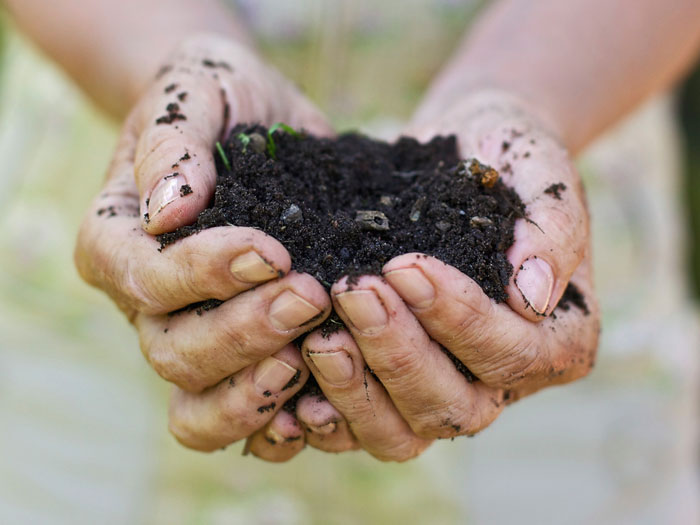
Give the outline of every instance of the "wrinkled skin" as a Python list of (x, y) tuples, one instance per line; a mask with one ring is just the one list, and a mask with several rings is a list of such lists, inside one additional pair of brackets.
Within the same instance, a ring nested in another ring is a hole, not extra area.
[[(433, 439), (475, 434), (495, 420), (508, 402), (551, 385), (568, 382), (587, 374), (594, 362), (599, 316), (591, 279), (588, 219), (581, 184), (566, 152), (523, 104), (499, 93), (471, 97), (445, 115), (429, 115), (406, 132), (424, 140), (437, 133), (457, 133), (463, 157), (474, 157), (500, 168), (505, 182), (515, 188), (528, 206), (529, 220), (517, 220), (514, 245), (507, 253), (517, 272), (508, 288), (508, 304), (494, 304), (470, 278), (432, 258), (407, 254), (391, 260), (383, 270), (384, 277), (364, 276), (350, 291), (344, 278), (334, 284), (330, 296), (311, 276), (290, 272), (290, 256), (279, 242), (256, 229), (239, 227), (213, 228), (179, 241), (161, 252), (153, 236), (192, 222), (213, 196), (216, 175), (212, 150), (237, 122), (286, 123), (322, 136), (331, 132), (324, 118), (297, 90), (246, 49), (218, 38), (200, 37), (185, 42), (127, 119), (104, 187), (86, 215), (75, 252), (76, 265), (85, 280), (107, 292), (138, 330), (143, 354), (157, 373), (174, 384), (169, 413), (170, 430), (183, 445), (202, 451), (215, 450), (247, 437), (250, 452), (268, 461), (286, 461), (308, 445), (333, 453), (362, 447), (381, 460), (403, 461), (421, 453)], [(570, 278), (584, 293), (591, 313), (587, 317), (577, 308), (548, 317)], [(315, 375), (328, 400), (306, 396), (298, 401), (296, 417), (279, 409), (302, 386), (311, 372)], [(332, 304), (349, 328), (325, 339), (312, 330), (329, 314)], [(213, 311), (167, 314), (208, 297), (226, 301)], [(470, 385), (438, 347), (448, 348), (481, 380)], [(555, 181), (567, 185), (559, 200), (542, 192)], [(290, 342), (309, 330), (300, 353)], [(368, 365), (380, 381), (365, 371)], [(522, 265), (531, 274), (518, 273)]]

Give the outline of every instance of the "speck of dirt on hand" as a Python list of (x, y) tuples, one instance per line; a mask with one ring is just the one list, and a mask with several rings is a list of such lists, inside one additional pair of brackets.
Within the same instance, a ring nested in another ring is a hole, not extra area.
[(176, 83), (172, 83), (165, 87), (164, 92), (166, 94), (168, 94), (172, 92), (176, 89), (178, 85)]
[(583, 294), (575, 284), (569, 282), (566, 289), (559, 302), (555, 308), (564, 311), (569, 311), (572, 305), (578, 308), (586, 316), (590, 315), (590, 311), (588, 307), (587, 303)]
[(550, 195), (557, 200), (561, 200), (561, 193), (567, 189), (567, 186), (561, 182), (552, 184), (544, 190), (544, 193)]
[(274, 410), (276, 406), (276, 402), (273, 402), (268, 405), (261, 406), (257, 408), (258, 413), (263, 413), (268, 412)]
[(182, 114), (177, 113), (173, 113), (166, 116), (162, 116), (156, 119), (155, 123), (158, 125), (163, 124), (171, 124), (176, 121), (181, 120), (187, 120), (186, 116)]
[(179, 192), (181, 197), (183, 197), (192, 193), (194, 192), (189, 184), (186, 184), (181, 186)]
[(185, 102), (188, 94), (187, 92), (182, 92), (178, 94), (177, 97), (180, 102)]
[(156, 75), (156, 79), (160, 79), (161, 78), (166, 74), (173, 70), (173, 66), (171, 65), (163, 65), (159, 70)]

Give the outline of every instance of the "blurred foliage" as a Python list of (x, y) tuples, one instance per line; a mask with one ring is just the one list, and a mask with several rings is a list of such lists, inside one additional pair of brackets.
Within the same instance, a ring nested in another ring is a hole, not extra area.
[(686, 143), (685, 152), (686, 160), (683, 198), (688, 209), (689, 229), (689, 245), (688, 249), (689, 263), (689, 269), (695, 297), (700, 299), (700, 66), (698, 66), (693, 73), (686, 81), (682, 89), (680, 102), (681, 124), (684, 132)]

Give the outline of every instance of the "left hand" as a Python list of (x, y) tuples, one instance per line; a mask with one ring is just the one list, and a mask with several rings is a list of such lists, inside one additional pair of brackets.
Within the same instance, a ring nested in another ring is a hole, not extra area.
[[(515, 225), (515, 242), (506, 254), (515, 270), (507, 289), (508, 304), (498, 304), (489, 299), (471, 278), (433, 258), (406, 254), (393, 259), (383, 268), (383, 277), (364, 275), (350, 291), (344, 278), (332, 287), (333, 306), (349, 328), (324, 339), (317, 331), (306, 338), (301, 353), (329, 401), (310, 400), (299, 404), (297, 415), (306, 428), (304, 440), (319, 449), (336, 452), (362, 446), (378, 459), (401, 461), (412, 458), (427, 448), (433, 439), (475, 434), (493, 422), (508, 403), (548, 386), (570, 382), (587, 374), (594, 364), (599, 326), (599, 312), (592, 286), (588, 218), (581, 182), (565, 150), (526, 106), (506, 96), (482, 95), (419, 127), (412, 134), (424, 140), (436, 134), (457, 133), (462, 157), (474, 157), (499, 169), (505, 182), (517, 191), (527, 206), (529, 222), (520, 218)], [(551, 315), (569, 281), (575, 284), (584, 296), (588, 313), (575, 306)], [(440, 344), (458, 358), (479, 380), (469, 383), (442, 350)], [(279, 453), (279, 447), (259, 438), (253, 452), (262, 457)], [(559, 199), (543, 191), (554, 183), (564, 183)]]

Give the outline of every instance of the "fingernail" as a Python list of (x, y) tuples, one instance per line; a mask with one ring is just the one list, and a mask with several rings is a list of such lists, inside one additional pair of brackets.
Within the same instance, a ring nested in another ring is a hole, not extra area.
[(186, 185), (185, 179), (180, 175), (173, 176), (169, 176), (160, 181), (151, 194), (148, 203), (148, 212), (151, 219), (169, 204), (177, 199), (180, 195), (181, 187)]
[(540, 258), (533, 256), (526, 260), (521, 266), (515, 278), (515, 283), (526, 301), (533, 310), (539, 314), (544, 314), (548, 308), (552, 293), (554, 284), (554, 277), (553, 272), (549, 264)]
[(386, 279), (408, 305), (417, 308), (424, 308), (429, 306), (433, 303), (435, 296), (435, 290), (433, 286), (420, 269), (416, 268), (406, 268), (391, 271), (383, 275)]
[(266, 439), (273, 444), (279, 444), (285, 441), (285, 438), (271, 427), (266, 430)]
[(268, 280), (277, 276), (277, 272), (259, 255), (253, 250), (235, 258), (230, 265), (230, 269), (236, 279), (242, 282), (249, 283), (254, 283)]
[(333, 433), (337, 427), (337, 423), (333, 421), (321, 426), (307, 425), (308, 429), (314, 433), (322, 435), (327, 435)]
[(276, 329), (284, 331), (290, 330), (298, 327), (320, 313), (321, 311), (313, 305), (290, 290), (284, 290), (274, 301), (271, 305), (269, 311), (269, 318), (271, 323)]
[(348, 381), (352, 378), (354, 371), (354, 367), (353, 362), (349, 354), (342, 350), (333, 352), (323, 353), (310, 352), (307, 354), (311, 360), (318, 369), (323, 378), (329, 383), (334, 384), (342, 384)]
[(279, 393), (293, 377), (297, 374), (297, 370), (293, 367), (284, 362), (273, 357), (268, 357), (259, 363), (256, 367), (253, 376), (253, 381), (258, 392), (266, 397)]
[(388, 321), (388, 317), (387, 312), (374, 291), (370, 290), (361, 290), (357, 291), (349, 291), (338, 294), (336, 298), (354, 326), (360, 331), (369, 335), (379, 332), (385, 327)]

